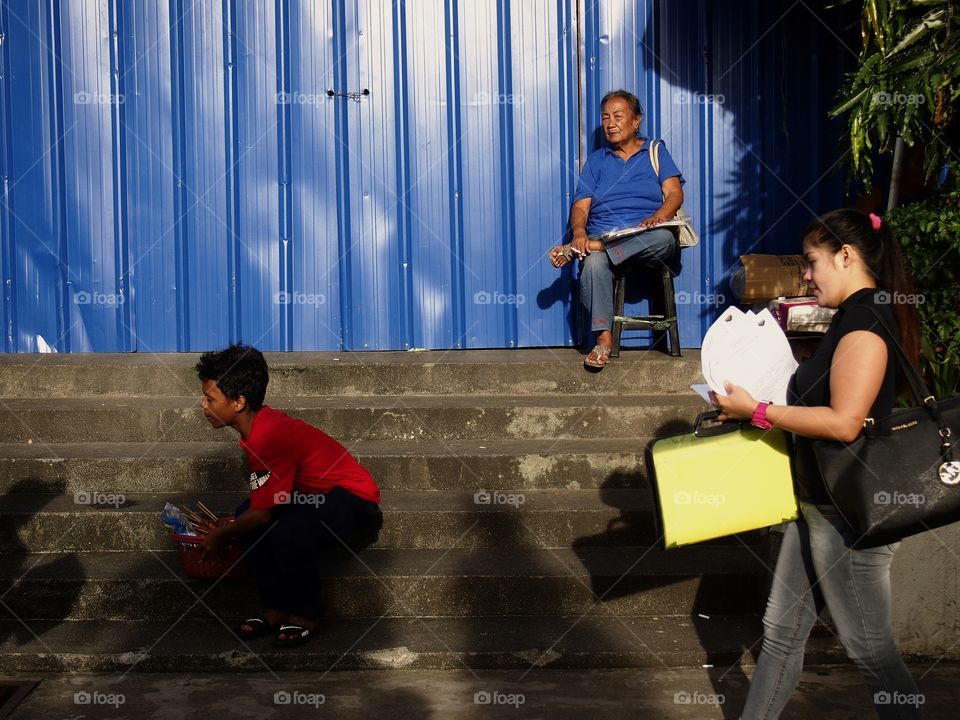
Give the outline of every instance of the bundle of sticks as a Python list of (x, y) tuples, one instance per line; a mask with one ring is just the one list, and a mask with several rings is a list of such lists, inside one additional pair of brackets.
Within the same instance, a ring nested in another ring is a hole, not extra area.
[(185, 504), (180, 506), (180, 510), (183, 516), (189, 520), (195, 531), (201, 534), (205, 534), (211, 529), (225, 524), (230, 520), (218, 516), (200, 501), (197, 501), (196, 504), (200, 511), (193, 510)]

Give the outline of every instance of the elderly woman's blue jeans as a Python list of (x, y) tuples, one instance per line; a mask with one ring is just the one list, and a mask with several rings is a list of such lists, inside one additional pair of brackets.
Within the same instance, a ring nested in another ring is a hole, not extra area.
[(763, 644), (742, 716), (743, 720), (773, 719), (779, 717), (797, 685), (803, 665), (805, 643), (824, 601), (829, 609), (839, 639), (867, 682), (878, 717), (884, 720), (920, 718), (923, 699), (919, 697), (917, 687), (896, 648), (891, 627), (891, 594), (889, 570), (897, 545), (858, 550), (851, 547), (856, 538), (833, 506), (801, 504), (801, 519), (787, 526), (780, 551), (765, 616)]
[(613, 287), (616, 266), (627, 260), (657, 268), (671, 265), (677, 251), (676, 237), (670, 228), (656, 228), (642, 233), (624, 238), (609, 246), (606, 252), (591, 252), (583, 261), (580, 276), (580, 289), (581, 301), (590, 317), (591, 331), (601, 332), (612, 328), (614, 309)]

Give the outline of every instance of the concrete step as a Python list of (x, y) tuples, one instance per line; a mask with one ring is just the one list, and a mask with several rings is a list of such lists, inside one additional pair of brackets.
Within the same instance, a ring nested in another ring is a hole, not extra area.
[[(402, 720), (485, 720), (492, 717), (513, 720), (581, 720), (599, 718), (641, 718), (645, 720), (720, 720), (733, 717), (744, 705), (749, 685), (750, 667), (735, 665), (599, 669), (476, 670), (465, 668), (424, 672), (396, 669), (389, 671), (275, 673), (265, 670), (241, 673), (121, 673), (45, 674), (40, 684), (20, 703), (10, 720), (77, 718), (132, 719), (217, 718), (229, 707), (233, 717), (278, 720), (300, 720), (313, 717), (359, 720), (394, 718)], [(872, 698), (855, 666), (848, 661), (833, 665), (807, 664), (780, 720), (859, 720), (876, 717)], [(909, 667), (922, 692), (924, 720), (956, 720), (958, 665), (915, 660)]]
[[(599, 492), (592, 490), (529, 490), (500, 497), (492, 504), (481, 504), (470, 491), (384, 491), (382, 506), (386, 521), (376, 546), (396, 548), (489, 548), (599, 546), (642, 546), (658, 544), (651, 494), (647, 490), (605, 489)], [(70, 494), (9, 493), (0, 499), (0, 552), (57, 552), (143, 550), (159, 551), (170, 549), (169, 540), (158, 515), (165, 501), (194, 503), (198, 499), (217, 512), (231, 510), (248, 494), (223, 492), (219, 493), (137, 493), (121, 497), (102, 492), (81, 496)], [(735, 537), (726, 540), (727, 545), (741, 542)]]
[[(466, 396), (341, 397), (335, 396), (281, 399), (277, 407), (318, 427), (344, 443), (365, 440), (449, 441), (504, 438), (517, 439), (631, 438), (648, 435), (661, 435), (677, 427), (688, 428), (706, 406), (694, 393), (682, 396), (654, 395), (639, 397), (614, 395), (580, 396), (522, 396), (500, 395)], [(197, 397), (171, 397), (163, 398), (127, 398), (3, 399), (1, 404), (7, 412), (0, 413), (0, 443), (131, 442), (213, 442), (236, 443), (238, 437), (231, 429), (214, 430), (204, 418)]]
[[(326, 617), (528, 615), (631, 615), (758, 612), (763, 608), (758, 578), (760, 548), (706, 547), (670, 555), (654, 548), (584, 548), (573, 550), (518, 549), (506, 555), (485, 550), (371, 550), (341, 561), (325, 572), (323, 613)], [(8, 555), (0, 563), (0, 592), (4, 592), (5, 615), (26, 619), (109, 620), (175, 620), (185, 613), (201, 618), (211, 611), (220, 617), (234, 618), (252, 610), (257, 596), (252, 583), (246, 579), (217, 582), (185, 579), (175, 553), (127, 553)]]
[[(683, 358), (672, 358), (658, 352), (626, 351), (601, 373), (587, 373), (582, 366), (584, 355), (573, 348), (545, 348), (541, 349), (354, 353), (266, 353), (271, 378), (268, 395), (274, 397), (329, 395), (488, 394), (495, 389), (508, 394), (606, 394), (689, 393), (689, 384), (701, 381), (699, 351), (685, 349)], [(188, 395), (200, 392), (194, 368), (200, 354), (130, 354), (0, 355), (0, 395), (9, 397), (142, 396)]]
[[(386, 617), (512, 615), (598, 615), (719, 614), (759, 612), (764, 605), (758, 576), (763, 570), (763, 547), (708, 546), (667, 552), (651, 547), (551, 549), (516, 548), (508, 554), (487, 549), (411, 550), (371, 549), (342, 559), (325, 569), (322, 599), (326, 617)], [(175, 552), (104, 552), (73, 554), (60, 553), (7, 555), (0, 559), (0, 590), (4, 601), (0, 617), (30, 620), (176, 620), (184, 614), (201, 619), (211, 612), (222, 618), (238, 617), (255, 610), (257, 593), (249, 579), (228, 579), (218, 583), (185, 578)]]
[[(216, 619), (167, 621), (0, 621), (0, 673), (169, 671), (184, 672), (292, 671), (365, 670), (422, 670), (462, 668), (527, 670), (531, 668), (697, 667), (704, 665), (728, 666), (740, 661), (749, 665), (762, 633), (760, 618), (755, 615), (714, 616), (596, 617), (367, 618), (331, 620), (321, 623), (313, 641), (297, 648), (276, 650), (268, 637), (246, 644), (235, 638), (227, 624)], [(834, 640), (814, 637), (807, 645), (806, 660), (811, 664), (841, 660)]]
[[(534, 488), (552, 488), (647, 487), (643, 450), (653, 437), (633, 438), (451, 440), (441, 443), (433, 441), (356, 441), (349, 447), (383, 489), (428, 490), (518, 490)], [(247, 473), (245, 456), (236, 444), (200, 442), (34, 443), (0, 443), (0, 491), (53, 493), (97, 490), (111, 492), (199, 492), (243, 489)]]

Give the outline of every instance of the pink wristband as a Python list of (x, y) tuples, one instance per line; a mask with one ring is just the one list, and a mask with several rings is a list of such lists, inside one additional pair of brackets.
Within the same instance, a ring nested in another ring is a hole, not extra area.
[(756, 427), (765, 430), (773, 429), (772, 423), (766, 418), (766, 411), (771, 402), (760, 402), (754, 411), (751, 420), (751, 424)]

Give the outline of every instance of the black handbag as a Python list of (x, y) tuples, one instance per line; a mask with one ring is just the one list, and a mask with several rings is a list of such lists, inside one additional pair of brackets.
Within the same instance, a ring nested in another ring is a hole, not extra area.
[(846, 522), (858, 536), (857, 547), (871, 547), (896, 542), (906, 537), (960, 520), (960, 462), (954, 458), (955, 433), (960, 427), (960, 396), (939, 401), (932, 396), (895, 337), (874, 307), (870, 308), (889, 338), (899, 364), (917, 401), (917, 407), (897, 409), (888, 417), (881, 419), (867, 418), (861, 435), (852, 442), (814, 441), (813, 449), (830, 498)]

